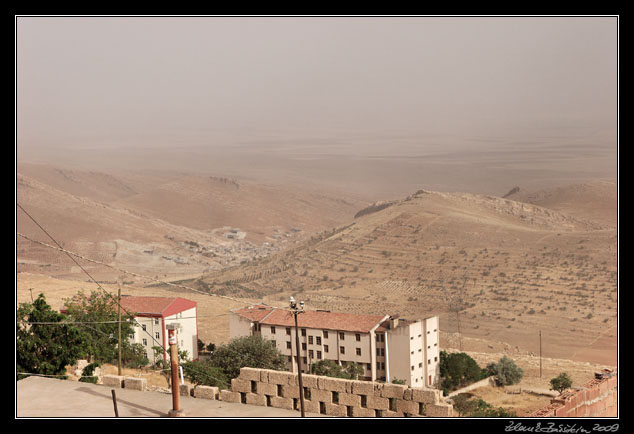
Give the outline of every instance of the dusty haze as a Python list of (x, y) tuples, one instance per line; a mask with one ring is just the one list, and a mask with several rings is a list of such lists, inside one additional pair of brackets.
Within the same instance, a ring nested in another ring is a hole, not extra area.
[(16, 22), (17, 90), (17, 160), (61, 162), (103, 167), (186, 169), (296, 182), (331, 183), (380, 199), (422, 188), (502, 194), (516, 184), (538, 187), (587, 179), (616, 178), (617, 135), (617, 17), (241, 17), (17, 17)]

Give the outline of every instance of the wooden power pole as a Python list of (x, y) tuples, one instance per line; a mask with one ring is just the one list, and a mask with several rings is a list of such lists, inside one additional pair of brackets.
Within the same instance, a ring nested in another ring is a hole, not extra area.
[(118, 375), (122, 377), (122, 353), (121, 330), (121, 286), (119, 283), (118, 288)]

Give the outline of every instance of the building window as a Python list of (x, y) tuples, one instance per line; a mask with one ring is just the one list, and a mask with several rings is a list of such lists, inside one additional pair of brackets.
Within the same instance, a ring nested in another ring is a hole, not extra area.
[[(302, 357), (302, 361), (304, 365), (305, 367), (307, 363), (307, 359), (306, 357)], [(304, 372), (303, 370), (302, 372)]]
[(428, 359), (428, 364), (431, 364), (431, 359)]
[(415, 354), (414, 353), (414, 351), (411, 351), (411, 355)]
[(343, 332), (339, 332), (339, 336), (340, 340), (345, 340), (345, 336)]
[(436, 362), (438, 358), (436, 357), (434, 357), (434, 361)]
[(289, 341), (286, 342), (286, 347), (287, 349), (291, 349), (291, 342)]
[(308, 343), (312, 345), (313, 343), (313, 336), (309, 336), (308, 339)]
[(291, 335), (291, 330), (290, 328), (286, 328), (286, 335)]
[(376, 362), (376, 369), (379, 370), (380, 370), (380, 362)]
[(306, 343), (302, 343), (301, 346), (302, 344), (302, 350), (306, 350)]
[(313, 350), (309, 350), (309, 352), (308, 350), (309, 358), (313, 359), (314, 358), (314, 354)]
[(385, 354), (385, 350), (383, 347), (381, 350), (381, 356), (383, 356), (384, 358)]
[(341, 346), (340, 347), (340, 352), (341, 354), (345, 354), (345, 347)]
[(328, 331), (323, 331), (323, 333), (324, 339), (328, 339)]
[(134, 334), (130, 334), (129, 337), (130, 339), (134, 339)]
[(415, 366), (412, 365), (411, 368), (412, 372), (415, 368)]
[(357, 356), (361, 356), (361, 348), (356, 348), (356, 354)]
[(383, 362), (381, 362), (381, 370), (385, 370), (385, 363)]
[(271, 334), (275, 334), (276, 332), (275, 326), (271, 326), (271, 328), (270, 326)]
[(146, 331), (146, 326), (144, 323), (142, 326), (142, 330), (145, 331)]
[(147, 339), (143, 338), (142, 341), (143, 345), (146, 346), (147, 346)]
[(327, 353), (329, 352), (329, 347), (328, 345), (324, 345), (324, 352)]
[(316, 343), (317, 345), (321, 345), (321, 338), (322, 337), (318, 336), (316, 338)]
[(420, 362), (419, 365), (419, 367), (422, 367), (422, 362)]
[(355, 336), (356, 340), (357, 341), (361, 341), (361, 336), (358, 332)]
[(301, 332), (301, 336), (305, 337), (306, 335), (306, 329), (302, 329)]
[(155, 338), (158, 339), (160, 338), (160, 334), (159, 332), (155, 332)]
[(154, 324), (157, 325), (159, 324), (159, 319), (157, 318), (154, 319)]
[(380, 356), (380, 349), (378, 348), (377, 347), (376, 352), (377, 354), (375, 355)]
[(322, 353), (321, 351), (317, 351), (317, 359), (321, 360), (322, 358)]

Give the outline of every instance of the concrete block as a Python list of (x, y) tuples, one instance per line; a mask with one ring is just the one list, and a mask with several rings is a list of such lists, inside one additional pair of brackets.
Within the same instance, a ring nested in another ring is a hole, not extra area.
[(329, 403), (325, 404), (326, 413), (324, 414), (339, 417), (346, 417), (347, 415), (347, 408), (345, 405), (341, 405)]
[(381, 397), (403, 399), (405, 392), (408, 388), (408, 387), (404, 385), (392, 384), (383, 384), (381, 390)]
[(375, 411), (374, 409), (358, 407), (354, 407), (353, 410), (353, 417), (363, 417), (367, 418), (371, 417), (375, 417)]
[(143, 378), (131, 377), (125, 377), (124, 380), (124, 386), (126, 389), (139, 390), (143, 391), (147, 390), (147, 379)]
[(374, 383), (370, 382), (358, 381), (353, 381), (352, 384), (352, 389), (351, 389), (353, 394), (362, 395), (372, 396), (374, 393)]
[(283, 385), (294, 384), (295, 380), (296, 374), (288, 372), (280, 371), (268, 371), (268, 383), (273, 384), (278, 384)]
[(373, 396), (368, 396), (367, 399), (367, 408), (375, 409), (380, 410), (388, 410), (389, 408), (389, 402), (388, 398), (377, 397)]
[(221, 390), (220, 393), (220, 400), (225, 402), (240, 403), (241, 403), (241, 394), (238, 392), (236, 392), (228, 390)]
[(219, 397), (220, 392), (218, 387), (207, 386), (199, 385), (194, 388), (194, 397), (204, 399), (216, 400), (220, 398)]
[(180, 396), (191, 396), (191, 385), (187, 384), (180, 384), (179, 387), (179, 392)]
[(246, 404), (253, 405), (264, 406), (268, 405), (267, 404), (266, 396), (255, 393), (246, 393)]
[(326, 390), (314, 389), (310, 388), (310, 400), (313, 401), (317, 401), (329, 403), (332, 403), (332, 392)]
[(305, 412), (310, 413), (319, 413), (320, 408), (319, 403), (318, 401), (314, 401), (304, 400), (304, 404)]
[(346, 392), (350, 387), (351, 380), (349, 380), (319, 376), (318, 379), (318, 389), (331, 391), (342, 392)]
[(261, 370), (259, 369), (247, 367), (244, 367), (240, 369), (240, 374), (238, 378), (244, 380), (261, 382)]
[(274, 396), (270, 398), (270, 401), (271, 407), (280, 408), (289, 410), (293, 410), (293, 399), (291, 398), (287, 398)]
[(256, 385), (258, 394), (272, 396), (277, 396), (277, 386), (279, 385), (267, 383), (257, 382)]
[(342, 405), (360, 407), (361, 400), (360, 395), (356, 395), (349, 393), (342, 393), (340, 392), (338, 396), (338, 400), (340, 405)]
[(302, 374), (302, 379), (303, 387), (313, 388), (314, 389), (318, 389), (318, 376), (309, 374)]
[(430, 404), (426, 405), (425, 415), (429, 417), (453, 417), (453, 406), (449, 404), (437, 403), (439, 404)]
[(123, 376), (113, 375), (104, 375), (102, 378), (102, 384), (105, 386), (116, 388), (122, 388), (123, 386), (124, 377)]
[(403, 413), (401, 412), (396, 412), (387, 410), (382, 412), (382, 417), (403, 417)]
[(295, 385), (281, 385), (281, 390), (282, 394), (281, 396), (285, 398), (299, 398), (300, 396), (299, 391), (299, 387)]
[(250, 393), (251, 393), (251, 382), (246, 380), (244, 380), (237, 378), (233, 378), (235, 379), (231, 379), (231, 390), (235, 392)]
[(440, 391), (433, 389), (412, 388), (412, 401), (427, 403), (437, 403), (441, 401), (439, 395)]
[(398, 412), (411, 414), (414, 415), (418, 415), (419, 411), (419, 403), (402, 399), (397, 399), (396, 404), (396, 408)]

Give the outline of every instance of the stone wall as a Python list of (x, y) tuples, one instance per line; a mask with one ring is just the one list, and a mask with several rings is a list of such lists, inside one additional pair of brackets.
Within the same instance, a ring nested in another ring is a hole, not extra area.
[(569, 389), (563, 392), (557, 397), (552, 399), (549, 405), (528, 415), (528, 417), (617, 417), (617, 399), (618, 383), (616, 374), (609, 372), (597, 373), (594, 379), (586, 383), (580, 388)]
[[(453, 417), (453, 406), (442, 401), (440, 390), (412, 388), (402, 385), (350, 380), (303, 374), (302, 379), (305, 412), (339, 417)], [(248, 368), (242, 368), (239, 377), (232, 380), (230, 390), (220, 390), (220, 399), (226, 401), (294, 410), (300, 410), (300, 396), (298, 375), (290, 372)]]

